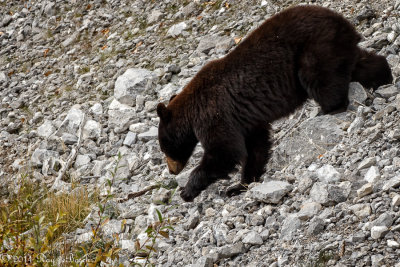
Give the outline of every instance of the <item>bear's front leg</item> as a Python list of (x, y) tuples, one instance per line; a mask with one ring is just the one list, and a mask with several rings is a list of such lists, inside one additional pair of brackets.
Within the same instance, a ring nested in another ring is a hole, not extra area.
[(184, 201), (189, 202), (193, 201), (195, 197), (196, 197), (205, 189), (212, 183), (212, 181), (208, 181), (208, 177), (205, 173), (205, 172), (201, 170), (200, 166), (199, 166), (191, 173), (188, 181), (185, 187), (183, 187), (181, 192), (180, 195)]
[(242, 155), (237, 149), (233, 150), (221, 147), (221, 148), (213, 150), (206, 151), (201, 162), (199, 166), (193, 170), (186, 185), (182, 190), (180, 196), (181, 194), (182, 199), (188, 202), (193, 201), (195, 197), (196, 197), (211, 184), (218, 180), (218, 179), (227, 178), (230, 172), (234, 170), (236, 164), (238, 164)]

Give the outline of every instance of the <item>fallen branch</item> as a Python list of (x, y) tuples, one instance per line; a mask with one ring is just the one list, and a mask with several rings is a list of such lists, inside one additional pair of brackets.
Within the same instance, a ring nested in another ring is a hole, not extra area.
[(70, 167), (72, 163), (75, 159), (77, 155), (77, 153), (81, 145), (82, 136), (83, 130), (83, 128), (86, 122), (86, 116), (84, 113), (79, 127), (78, 134), (78, 138), (77, 145), (73, 148), (72, 149), (70, 154), (67, 159), (65, 164), (64, 164), (60, 170), (58, 175), (55, 180), (50, 190), (52, 191), (57, 189), (61, 187), (63, 184), (62, 178)]
[(96, 178), (96, 179), (102, 177), (100, 176), (87, 176), (79, 178), (82, 180)]
[(132, 199), (143, 195), (148, 192), (160, 187), (159, 185), (151, 185), (142, 190), (137, 192), (129, 193), (127, 197), (123, 198), (117, 200), (117, 202), (124, 202), (130, 199)]

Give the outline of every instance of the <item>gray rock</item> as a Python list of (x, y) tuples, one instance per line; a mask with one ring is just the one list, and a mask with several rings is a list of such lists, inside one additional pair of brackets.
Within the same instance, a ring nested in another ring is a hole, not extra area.
[(130, 106), (135, 106), (136, 102), (136, 98), (138, 94), (143, 94), (153, 88), (156, 77), (154, 73), (150, 71), (145, 69), (135, 68), (131, 68), (126, 70), (124, 74), (118, 77), (115, 83), (114, 92), (114, 96), (116, 100), (123, 104)]
[(136, 252), (135, 246), (135, 242), (132, 240), (121, 240), (121, 249), (123, 250), (127, 250), (131, 252)]
[(157, 92), (158, 94), (159, 100), (163, 102), (164, 101), (168, 101), (171, 97), (173, 95), (177, 93), (178, 89), (179, 88), (171, 83), (167, 83), (162, 89)]
[(131, 107), (123, 104), (114, 99), (111, 103), (109, 107), (108, 114), (109, 115), (108, 122), (110, 127), (115, 129), (113, 130), (117, 132), (118, 133), (120, 133), (124, 131), (129, 127), (131, 120), (135, 117), (136, 113), (134, 109), (134, 108)]
[(349, 192), (348, 188), (344, 188), (340, 186), (328, 184), (320, 183), (322, 182), (318, 182), (313, 185), (313, 186), (310, 192), (310, 196), (314, 201), (319, 203), (325, 206), (328, 206), (345, 201), (346, 201), (350, 191)]
[(223, 36), (223, 38), (221, 38), (215, 46), (215, 51), (218, 53), (225, 53), (229, 51), (235, 44), (234, 40), (230, 37), (226, 36)]
[(88, 232), (81, 234), (80, 235), (76, 237), (76, 242), (81, 243), (85, 243), (90, 241), (91, 239), (92, 241), (93, 236), (93, 232), (91, 231), (89, 232)]
[(307, 229), (307, 234), (312, 235), (316, 235), (320, 233), (324, 230), (325, 224), (324, 220), (320, 219), (322, 218), (314, 217), (310, 222), (310, 223)]
[(359, 243), (364, 242), (364, 241), (366, 237), (364, 233), (362, 232), (357, 232), (359, 233), (355, 233), (351, 238), (351, 242), (355, 243)]
[(45, 5), (44, 9), (44, 13), (48, 16), (51, 17), (49, 16), (54, 16), (56, 13), (56, 4), (53, 2), (49, 2)]
[(400, 244), (394, 240), (387, 240), (387, 245), (389, 248), (393, 248), (396, 249), (400, 248)]
[(332, 183), (340, 181), (341, 175), (332, 165), (327, 164), (323, 166), (316, 171), (317, 176), (320, 181), (326, 183)]
[(123, 142), (123, 144), (130, 147), (134, 144), (136, 143), (137, 138), (137, 134), (130, 131), (129, 131), (125, 138)]
[(6, 74), (6, 73), (1, 71), (0, 74), (0, 84), (4, 83), (4, 84), (8, 82), (8, 78)]
[(365, 20), (369, 20), (375, 17), (375, 12), (371, 7), (367, 5), (368, 6), (363, 6), (363, 8), (358, 12), (356, 16), (356, 20), (361, 21)]
[(18, 133), (22, 127), (22, 122), (10, 122), (6, 128), (6, 131), (11, 134), (18, 134)]
[(268, 181), (270, 182), (263, 183), (252, 188), (250, 191), (253, 197), (258, 200), (267, 203), (272, 203), (276, 204), (280, 202), (280, 201), (287, 193), (291, 191), (293, 187), (289, 183), (282, 181)]
[(219, 224), (215, 225), (212, 227), (213, 231), (213, 235), (214, 237), (218, 247), (226, 244), (227, 242), (227, 235), (230, 229), (226, 224), (222, 223), (223, 224)]
[(5, 27), (8, 26), (11, 22), (13, 18), (13, 17), (7, 14), (5, 14), (1, 22), (1, 27)]
[(55, 151), (37, 148), (33, 153), (31, 159), (31, 164), (35, 167), (41, 167), (46, 159), (51, 158), (49, 157), (58, 158), (59, 156), (59, 154)]
[(66, 118), (64, 119), (56, 133), (56, 135), (60, 137), (61, 136), (65, 133), (76, 135), (78, 131), (80, 125), (83, 119), (84, 115), (83, 111), (78, 108), (72, 107), (67, 114)]
[(375, 255), (372, 255), (371, 258), (371, 266), (373, 267), (384, 266), (384, 261), (385, 257), (383, 255), (379, 254)]
[(298, 218), (302, 220), (307, 220), (313, 217), (318, 214), (318, 213), (322, 208), (321, 204), (320, 204), (316, 202), (308, 202), (310, 203), (306, 203), (303, 205), (298, 213)]
[(378, 167), (374, 166), (371, 166), (368, 170), (364, 176), (364, 180), (365, 180), (369, 183), (376, 183), (380, 178), (380, 173)]
[(103, 108), (101, 104), (99, 103), (94, 104), (90, 109), (90, 112), (95, 115), (99, 115), (98, 116), (102, 115), (103, 111)]
[(357, 191), (357, 196), (360, 197), (360, 198), (370, 194), (373, 192), (373, 187), (371, 183), (368, 183), (364, 185), (359, 189)]
[(138, 139), (144, 141), (148, 141), (153, 139), (157, 139), (158, 135), (158, 128), (156, 127), (151, 127), (148, 131), (138, 134)]
[(198, 211), (197, 210), (192, 214), (191, 214), (188, 220), (184, 226), (185, 229), (187, 230), (194, 229), (198, 224), (200, 220), (200, 215)]
[(39, 127), (38, 126), (37, 132), (38, 136), (42, 137), (47, 138), (51, 135), (56, 131), (56, 129), (53, 125), (51, 121), (47, 120), (45, 120), (43, 124)]
[(263, 241), (261, 237), (258, 233), (254, 231), (251, 231), (247, 234), (246, 234), (242, 241), (245, 244), (255, 245), (259, 245), (263, 244)]
[(389, 137), (393, 138), (394, 139), (398, 139), (396, 140), (400, 139), (400, 129), (395, 129), (389, 133)]
[(236, 242), (233, 244), (229, 244), (221, 247), (217, 249), (218, 258), (221, 259), (227, 258), (231, 258), (237, 256), (237, 255), (245, 253), (245, 247), (242, 242), (238, 241), (240, 242)]
[(102, 129), (101, 124), (93, 120), (87, 120), (84, 127), (83, 126), (82, 135), (83, 139), (91, 139), (96, 140), (100, 137)]
[(356, 117), (350, 125), (348, 129), (347, 130), (348, 133), (350, 134), (355, 132), (360, 129), (364, 126), (364, 118), (362, 117)]
[(396, 40), (397, 34), (397, 33), (393, 31), (391, 32), (387, 35), (387, 40), (390, 42), (388, 43), (392, 43)]
[(180, 66), (177, 65), (172, 63), (173, 64), (168, 64), (166, 68), (165, 67), (166, 72), (169, 72), (173, 74), (178, 74), (181, 70)]
[(376, 158), (374, 157), (369, 157), (362, 160), (362, 162), (358, 165), (357, 169), (360, 170), (368, 168), (376, 164)]
[(211, 49), (215, 48), (222, 52), (224, 52), (228, 50), (233, 46), (234, 42), (232, 38), (226, 36), (210, 35), (208, 36), (202, 37), (200, 41), (196, 50), (203, 53), (207, 54), (209, 53)]
[(33, 123), (37, 123), (43, 119), (43, 114), (40, 112), (35, 112), (34, 117), (33, 115), (32, 121)]
[(354, 102), (363, 103), (367, 100), (368, 97), (366, 92), (364, 88), (360, 83), (356, 82), (351, 82), (349, 86), (349, 93), (348, 95), (350, 104), (349, 108), (350, 108), (353, 110), (357, 110), (358, 105)]
[(304, 193), (306, 190), (312, 186), (314, 182), (311, 178), (307, 177), (301, 177), (298, 185), (298, 189), (300, 193)]
[(309, 164), (317, 158), (320, 154), (324, 154), (328, 150), (332, 149), (334, 145), (340, 143), (343, 137), (344, 133), (339, 121), (333, 116), (329, 115), (324, 115), (309, 119), (300, 124), (296, 129), (297, 129), (291, 136), (285, 138), (285, 142), (281, 142), (275, 149), (273, 157), (275, 161), (271, 161), (272, 167), (281, 168), (286, 167), (289, 161), (292, 164), (296, 164), (300, 163), (305, 164)]
[(195, 263), (190, 266), (192, 267), (213, 267), (213, 265), (214, 261), (212, 256), (208, 255), (207, 256), (203, 256), (198, 259)]
[(384, 226), (373, 226), (371, 229), (371, 237), (374, 239), (379, 239), (384, 237), (389, 230), (388, 227)]
[(148, 126), (147, 125), (146, 123), (134, 123), (136, 124), (131, 124), (129, 127), (129, 131), (133, 132), (134, 133), (141, 133), (146, 131)]
[(264, 241), (265, 241), (269, 238), (270, 234), (270, 230), (268, 229), (266, 229), (260, 233), (260, 235), (263, 240)]
[(63, 133), (61, 137), (61, 138), (66, 145), (70, 145), (74, 144), (78, 142), (78, 137), (75, 135), (68, 133)]
[(167, 32), (167, 36), (170, 36), (174, 38), (177, 37), (182, 34), (187, 27), (187, 24), (185, 22), (181, 22), (179, 23), (174, 25), (169, 28)]
[(399, 91), (396, 86), (392, 85), (386, 85), (379, 87), (375, 92), (383, 97), (383, 98), (388, 99), (393, 96), (397, 95), (399, 92)]
[(24, 105), (24, 101), (22, 99), (18, 99), (16, 100), (11, 102), (10, 105), (13, 109), (19, 109), (23, 107)]
[(373, 226), (383, 226), (390, 227), (393, 223), (394, 220), (393, 219), (392, 215), (391, 215), (388, 213), (383, 213), (375, 220), (372, 223)]
[(78, 168), (86, 165), (91, 161), (90, 157), (87, 155), (77, 155), (74, 166), (74, 168)]
[(197, 7), (198, 4), (202, 2), (200, 1), (192, 2), (191, 0), (182, 10), (182, 12), (185, 17), (192, 16), (195, 14)]
[(164, 15), (161, 11), (156, 9), (157, 10), (154, 10), (149, 14), (147, 18), (147, 22), (148, 24), (152, 24), (155, 23), (160, 22), (160, 21), (164, 16)]
[(383, 185), (382, 189), (385, 190), (385, 191), (390, 189), (391, 188), (395, 188), (400, 186), (400, 175), (397, 176), (392, 178), (387, 182)]
[(158, 106), (158, 101), (147, 101), (146, 100), (144, 109), (146, 112), (150, 112), (156, 110), (157, 104)]
[(296, 214), (291, 214), (283, 221), (280, 238), (286, 241), (292, 240), (296, 232), (301, 226), (301, 222), (299, 218)]
[(67, 47), (71, 45), (76, 42), (80, 34), (79, 31), (77, 31), (71, 35), (65, 40), (61, 43), (63, 47)]
[(391, 204), (393, 206), (400, 206), (400, 195), (398, 194), (397, 194), (393, 196)]
[(372, 212), (370, 204), (364, 204), (360, 203), (350, 206), (349, 208), (358, 218), (362, 219), (371, 215), (371, 211)]
[(111, 219), (106, 223), (102, 225), (102, 230), (105, 235), (106, 236), (110, 238), (114, 236), (117, 234), (121, 233), (122, 227), (121, 229), (122, 221), (114, 219)]

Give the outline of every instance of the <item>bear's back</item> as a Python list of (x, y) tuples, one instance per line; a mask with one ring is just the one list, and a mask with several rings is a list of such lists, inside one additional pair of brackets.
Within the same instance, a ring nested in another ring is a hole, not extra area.
[[(340, 15), (325, 8), (314, 6), (297, 6), (281, 12), (267, 20), (247, 37), (233, 50), (224, 57), (210, 62), (203, 67), (178, 96), (172, 100), (168, 106), (178, 114), (184, 114), (183, 110), (197, 110), (201, 117), (196, 119), (200, 124), (207, 120), (215, 119), (216, 110), (223, 109), (226, 117), (232, 115), (240, 125), (247, 125), (248, 120), (257, 124), (260, 120), (269, 122), (287, 115), (292, 112), (306, 100), (309, 96), (306, 90), (299, 80), (299, 70), (302, 60), (307, 60), (325, 62), (333, 62), (337, 51), (331, 49), (336, 49), (353, 52), (356, 48), (360, 37), (351, 24)], [(320, 58), (316, 59), (314, 55), (315, 51), (319, 51)], [(308, 56), (304, 59), (305, 50)], [(357, 56), (352, 54), (352, 60)], [(326, 69), (331, 67), (325, 64)]]
[(309, 43), (318, 42), (331, 42), (338, 39), (352, 45), (356, 44), (362, 39), (348, 20), (343, 18), (343, 16), (329, 9), (317, 6), (296, 6), (283, 11), (269, 18), (243, 40), (239, 46), (230, 53), (233, 57), (237, 54), (247, 53), (251, 51), (259, 51), (263, 49), (268, 50), (271, 43), (278, 41), (287, 45), (290, 45), (300, 49)]

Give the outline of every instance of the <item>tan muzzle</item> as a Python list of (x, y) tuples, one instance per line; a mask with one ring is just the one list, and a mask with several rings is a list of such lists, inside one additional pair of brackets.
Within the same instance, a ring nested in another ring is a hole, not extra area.
[(178, 161), (175, 161), (168, 157), (166, 157), (167, 163), (169, 170), (170, 173), (176, 175), (180, 173), (184, 167), (184, 166), (185, 165)]

